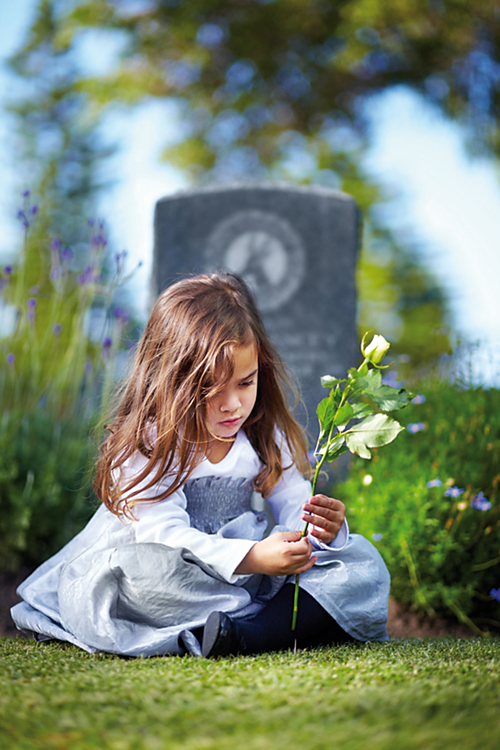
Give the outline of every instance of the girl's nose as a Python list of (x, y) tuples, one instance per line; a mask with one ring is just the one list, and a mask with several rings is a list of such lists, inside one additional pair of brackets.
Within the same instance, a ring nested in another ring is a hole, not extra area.
[(219, 408), (223, 412), (228, 412), (230, 413), (235, 411), (240, 407), (240, 402), (237, 393), (233, 392), (228, 392), (230, 393), (223, 394), (221, 399)]

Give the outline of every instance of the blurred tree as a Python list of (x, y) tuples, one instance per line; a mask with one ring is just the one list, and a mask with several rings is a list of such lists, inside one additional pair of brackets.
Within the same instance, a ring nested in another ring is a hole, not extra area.
[(100, 144), (97, 124), (85, 115), (86, 97), (74, 89), (78, 78), (78, 71), (69, 51), (54, 45), (54, 37), (57, 32), (57, 22), (53, 3), (43, 0), (39, 5), (36, 19), (31, 28), (28, 41), (22, 50), (11, 59), (10, 63), (20, 82), (15, 101), (11, 102), (10, 109), (17, 117), (17, 144), (20, 154), (18, 164), (22, 178), (33, 194), (43, 197), (36, 225), (36, 235), (43, 244), (47, 235), (64, 237), (65, 241), (74, 244), (88, 241), (85, 219), (93, 214), (96, 191), (104, 185), (98, 181), (96, 166), (100, 160), (111, 153), (111, 149)]
[[(109, 104), (135, 105), (151, 97), (175, 100), (184, 124), (180, 141), (164, 151), (164, 156), (196, 181), (261, 177), (327, 184), (352, 194), (362, 206), (367, 230), (359, 274), (361, 300), (360, 325), (384, 329), (380, 322), (392, 315), (393, 336), (408, 353), (424, 359), (443, 349), (447, 342), (443, 298), (432, 279), (417, 265), (411, 252), (396, 241), (371, 208), (381, 198), (379, 190), (367, 179), (359, 164), (370, 135), (366, 114), (370, 97), (396, 85), (411, 86), (448, 116), (464, 123), (472, 149), (500, 152), (500, 137), (498, 129), (500, 8), (490, 0), (400, 0), (389, 4), (357, 0), (188, 0), (40, 0), (38, 16), (27, 44), (14, 59), (17, 69), (37, 83), (44, 81), (39, 97), (18, 111), (26, 117), (54, 110), (71, 112), (71, 138), (87, 137)], [(113, 71), (100, 75), (79, 74), (71, 67), (72, 53), (82, 40), (99, 32), (99, 45), (119, 37), (122, 49)], [(47, 77), (36, 61), (44, 53), (64, 70), (63, 84), (57, 75)], [(69, 146), (61, 141), (60, 162), (66, 158)], [(29, 127), (40, 130), (38, 122), (28, 122)]]

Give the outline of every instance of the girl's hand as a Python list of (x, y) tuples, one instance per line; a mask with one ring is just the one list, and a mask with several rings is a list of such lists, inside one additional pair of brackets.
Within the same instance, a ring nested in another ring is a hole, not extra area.
[(317, 557), (311, 557), (312, 547), (306, 537), (301, 539), (301, 531), (278, 532), (255, 544), (250, 550), (234, 572), (239, 575), (250, 574), (284, 575), (299, 574), (304, 572), (312, 567), (316, 561)]
[(302, 519), (312, 525), (311, 535), (323, 542), (329, 544), (335, 539), (345, 519), (345, 506), (341, 501), (319, 494), (312, 497), (303, 507), (304, 512)]

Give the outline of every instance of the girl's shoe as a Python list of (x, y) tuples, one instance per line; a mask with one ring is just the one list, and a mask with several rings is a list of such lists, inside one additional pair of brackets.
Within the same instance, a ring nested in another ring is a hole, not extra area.
[(244, 652), (244, 645), (238, 633), (238, 629), (235, 623), (225, 612), (215, 611), (210, 614), (204, 627), (202, 645), (202, 655), (206, 658), (232, 655)]

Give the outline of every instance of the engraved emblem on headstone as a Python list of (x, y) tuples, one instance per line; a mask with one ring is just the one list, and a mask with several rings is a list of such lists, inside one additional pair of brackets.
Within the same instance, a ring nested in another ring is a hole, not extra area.
[(305, 252), (301, 238), (288, 222), (273, 213), (259, 210), (236, 211), (217, 225), (209, 237), (205, 252), (208, 270), (224, 267), (240, 275), (252, 289), (256, 297), (259, 307), (263, 311), (278, 309), (297, 292), (305, 276)]

